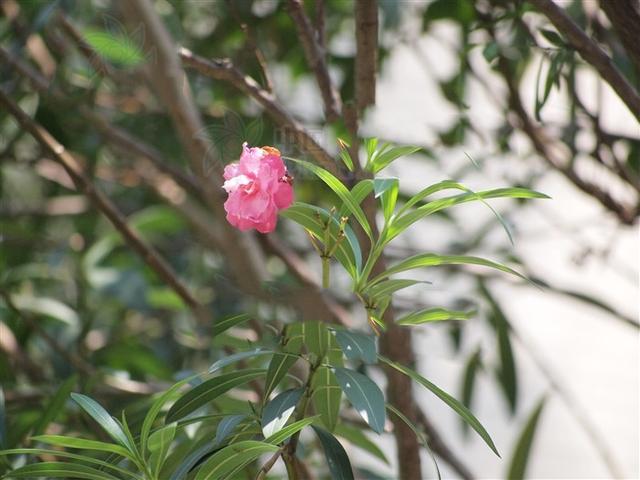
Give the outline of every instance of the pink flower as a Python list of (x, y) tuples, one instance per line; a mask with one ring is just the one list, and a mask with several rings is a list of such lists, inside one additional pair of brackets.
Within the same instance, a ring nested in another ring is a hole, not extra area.
[(248, 147), (245, 141), (239, 162), (228, 164), (224, 170), (224, 182), (223, 187), (228, 194), (228, 198), (224, 205), (228, 221), (234, 226), (243, 231), (254, 228), (262, 233), (268, 233), (275, 229), (278, 211), (289, 207), (293, 200), (292, 178), (287, 172), (279, 151), (272, 147)]

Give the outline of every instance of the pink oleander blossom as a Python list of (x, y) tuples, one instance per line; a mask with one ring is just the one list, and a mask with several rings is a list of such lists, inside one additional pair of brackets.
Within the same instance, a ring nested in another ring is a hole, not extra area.
[(249, 147), (245, 141), (239, 162), (228, 164), (224, 170), (224, 182), (223, 187), (228, 194), (228, 198), (224, 205), (228, 221), (237, 228), (243, 231), (249, 230), (254, 228), (262, 233), (269, 233), (275, 229), (278, 211), (289, 207), (293, 200), (292, 178), (288, 173), (279, 151), (272, 147)]

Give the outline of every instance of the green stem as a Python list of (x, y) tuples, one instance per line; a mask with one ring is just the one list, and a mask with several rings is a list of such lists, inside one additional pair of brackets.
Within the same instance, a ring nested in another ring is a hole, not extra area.
[(324, 255), (322, 257), (322, 287), (325, 289), (329, 288), (330, 280), (330, 259), (328, 256)]

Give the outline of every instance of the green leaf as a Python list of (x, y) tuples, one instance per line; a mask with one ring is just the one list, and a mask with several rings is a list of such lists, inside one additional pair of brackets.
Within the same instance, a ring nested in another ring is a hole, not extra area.
[(230, 415), (225, 417), (220, 421), (216, 430), (216, 433), (214, 441), (214, 445), (218, 446), (222, 444), (227, 437), (232, 433), (239, 424), (247, 418), (247, 414), (236, 414), (234, 415)]
[(389, 296), (398, 291), (418, 284), (430, 283), (431, 282), (409, 279), (391, 279), (377, 283), (371, 287), (367, 287), (364, 291), (367, 295), (373, 299), (380, 299)]
[(304, 343), (310, 353), (315, 354), (318, 359), (326, 357), (333, 339), (333, 337), (326, 324), (319, 321), (308, 321), (301, 324), (304, 337)]
[(32, 431), (32, 435), (38, 435), (43, 433), (47, 427), (56, 417), (63, 408), (78, 378), (74, 375), (63, 382), (58, 389), (50, 401), (35, 425)]
[(472, 413), (466, 407), (453, 397), (413, 370), (390, 360), (383, 356), (379, 355), (379, 359), (388, 365), (401, 372), (422, 385), (436, 395), (466, 421), (480, 436), (485, 442), (494, 452), (498, 456), (500, 456), (494, 444), (487, 431)]
[(270, 443), (275, 445), (280, 444), (299, 431), (315, 422), (319, 417), (318, 415), (316, 416), (304, 418), (289, 425), (288, 425), (272, 435), (266, 438), (264, 442)]
[[(476, 376), (479, 369), (482, 367), (481, 352), (479, 347), (469, 359), (466, 364), (463, 378), (462, 391), (462, 402), (467, 408), (471, 408)], [(465, 434), (468, 430), (468, 425), (463, 419), (462, 423)]]
[(336, 339), (346, 357), (352, 360), (360, 360), (368, 364), (373, 364), (377, 362), (377, 352), (375, 336), (359, 332), (343, 329), (336, 329), (335, 332)]
[(540, 29), (540, 32), (549, 42), (558, 47), (565, 47), (566, 45), (561, 36), (556, 32), (552, 30), (546, 29)]
[(320, 414), (321, 422), (329, 431), (333, 431), (337, 425), (340, 406), (342, 395), (342, 391), (334, 375), (329, 367), (320, 366), (316, 371), (312, 380), (312, 386), (313, 394), (312, 401), (315, 411)]
[(130, 451), (134, 451), (133, 445), (132, 445), (122, 429), (114, 419), (99, 403), (87, 396), (76, 393), (71, 393), (70, 395), (72, 399), (96, 421), (109, 435), (112, 438), (121, 445), (125, 447)]
[(312, 426), (316, 433), (323, 447), (332, 480), (354, 480), (353, 471), (349, 459), (344, 448), (336, 438), (329, 432), (317, 426)]
[(239, 314), (220, 319), (214, 322), (213, 329), (212, 333), (214, 337), (219, 335), (230, 328), (231, 328), (247, 321), (252, 317), (247, 314)]
[(365, 140), (365, 146), (367, 153), (367, 164), (368, 166), (369, 162), (375, 151), (378, 143), (378, 139), (374, 137)]
[(220, 450), (213, 455), (200, 467), (194, 480), (222, 480), (232, 478), (235, 473), (251, 462), (257, 459), (262, 455), (277, 452), (280, 448), (268, 443), (250, 440), (246, 440), (232, 444)]
[(192, 469), (207, 455), (215, 450), (216, 446), (211, 441), (207, 441), (203, 444), (196, 444), (195, 448), (188, 453), (172, 472), (169, 480), (184, 480)]
[(265, 382), (265, 392), (264, 399), (268, 398), (271, 393), (285, 376), (298, 359), (296, 355), (285, 353), (274, 353), (267, 370)]
[[(301, 225), (317, 239), (324, 242), (324, 227), (319, 220), (320, 219), (325, 223), (330, 220), (330, 229), (329, 229), (331, 244), (336, 244), (339, 225), (339, 221), (324, 209), (311, 205), (300, 202), (295, 202), (292, 206), (280, 212), (280, 215), (293, 221)], [(354, 279), (361, 268), (362, 258), (362, 253), (357, 238), (349, 225), (345, 225), (345, 233), (347, 242), (340, 242), (335, 254), (336, 258), (344, 267)]]
[(265, 438), (270, 437), (282, 429), (286, 424), (288, 420), (293, 413), (298, 403), (304, 392), (304, 388), (297, 388), (284, 391), (271, 400), (263, 409), (262, 420), (262, 431)]
[(416, 325), (431, 322), (454, 320), (466, 320), (472, 317), (475, 312), (471, 312), (455, 311), (442, 308), (431, 308), (429, 309), (425, 309), (411, 313), (398, 319), (396, 323), (399, 325)]
[(148, 437), (148, 448), (151, 455), (149, 462), (152, 470), (156, 475), (159, 473), (166, 458), (171, 444), (175, 436), (176, 430), (176, 423), (172, 423), (157, 430)]
[(134, 479), (139, 480), (139, 476), (132, 473), (111, 463), (104, 461), (85, 455), (76, 454), (62, 450), (31, 448), (20, 448), (8, 450), (0, 451), (0, 457), (8, 455), (18, 455), (51, 456), (67, 458), (97, 465), (103, 468), (107, 468), (119, 473), (120, 474)]
[(263, 347), (259, 347), (251, 350), (238, 352), (231, 355), (226, 356), (218, 360), (212, 364), (209, 368), (208, 373), (212, 374), (231, 364), (247, 358), (250, 358), (274, 353), (273, 350)]
[(193, 388), (177, 400), (172, 406), (168, 412), (166, 418), (166, 422), (172, 422), (188, 415), (211, 401), (219, 396), (236, 387), (264, 375), (265, 369), (248, 369), (221, 375), (210, 379)]
[(64, 462), (41, 462), (39, 463), (26, 465), (10, 472), (10, 478), (39, 478), (43, 477), (52, 478), (67, 478), (97, 480), (116, 480), (118, 478), (104, 471), (80, 464)]
[(392, 179), (395, 180), (390, 187), (383, 192), (380, 198), (383, 211), (383, 215), (385, 220), (385, 224), (389, 222), (393, 214), (396, 205), (399, 192), (399, 181), (396, 179)]
[(193, 375), (180, 381), (172, 386), (166, 391), (163, 393), (153, 402), (146, 415), (141, 428), (140, 439), (141, 450), (143, 454), (147, 447), (147, 442), (152, 426), (161, 410), (165, 404), (172, 396), (176, 395), (179, 389), (197, 376)]
[(373, 238), (371, 228), (362, 209), (346, 186), (332, 174), (326, 170), (312, 163), (301, 160), (291, 158), (291, 160), (303, 166), (312, 172), (327, 184), (348, 208), (353, 215), (360, 224), (367, 235), (371, 239)]
[(412, 256), (394, 265), (371, 280), (368, 285), (373, 285), (394, 274), (418, 268), (446, 265), (476, 265), (483, 266), (499, 270), (527, 280), (525, 276), (510, 268), (502, 264), (478, 257), (472, 256), (448, 255), (440, 255), (429, 253), (425, 253)]
[(92, 450), (113, 453), (129, 459), (133, 459), (133, 455), (130, 451), (119, 445), (99, 441), (56, 435), (41, 435), (30, 438), (34, 441), (69, 448)]
[(124, 36), (114, 35), (107, 31), (91, 28), (84, 31), (84, 38), (88, 44), (92, 47), (95, 52), (105, 59), (129, 68), (140, 64), (144, 59), (144, 55), (140, 48), (134, 44), (131, 39)]
[(341, 388), (355, 409), (370, 427), (377, 433), (382, 433), (386, 418), (384, 397), (379, 387), (370, 379), (364, 375), (349, 369), (337, 367), (335, 370), (335, 376)]
[(399, 183), (397, 178), (392, 177), (390, 178), (376, 178), (373, 180), (374, 192), (374, 198), (378, 198), (384, 194), (384, 193), (392, 188)]
[(486, 61), (490, 63), (499, 56), (500, 51), (499, 46), (496, 41), (491, 41), (486, 44), (487, 45), (483, 48), (482, 53)]
[(550, 198), (542, 193), (523, 188), (513, 187), (511, 188), (501, 188), (484, 191), (467, 193), (443, 198), (431, 201), (402, 216), (398, 213), (395, 219), (391, 224), (385, 237), (385, 243), (387, 243), (405, 230), (414, 223), (423, 218), (439, 211), (459, 204), (483, 199), (500, 198)]
[(354, 164), (348, 149), (349, 145), (344, 140), (338, 139), (339, 147), (340, 145), (340, 150), (339, 155), (345, 165), (349, 171), (354, 172)]
[(512, 413), (515, 413), (518, 397), (518, 391), (517, 372), (510, 334), (510, 325), (504, 313), (484, 282), (479, 281), (479, 291), (489, 304), (491, 310), (488, 314), (488, 319), (496, 334), (497, 343), (500, 361), (500, 366), (497, 372), (497, 376), (501, 386), (508, 401)]
[(336, 426), (335, 433), (336, 435), (345, 439), (355, 446), (369, 453), (382, 461), (388, 465), (390, 464), (383, 451), (379, 448), (377, 444), (369, 439), (361, 429), (349, 426), (343, 423)]
[(524, 479), (528, 461), (533, 443), (538, 424), (545, 402), (545, 398), (542, 398), (534, 409), (526, 423), (520, 435), (510, 462), (508, 473), (506, 478), (517, 480)]
[(394, 147), (381, 153), (374, 157), (371, 166), (371, 170), (374, 174), (385, 168), (398, 158), (410, 155), (419, 151), (422, 147), (414, 146), (400, 146), (398, 147)]

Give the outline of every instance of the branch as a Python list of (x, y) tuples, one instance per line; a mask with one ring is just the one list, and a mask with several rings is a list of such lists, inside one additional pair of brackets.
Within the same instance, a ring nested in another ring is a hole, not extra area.
[(572, 47), (576, 49), (583, 59), (596, 69), (604, 80), (611, 86), (635, 117), (640, 121), (640, 97), (637, 92), (615, 66), (605, 52), (594, 42), (586, 34), (565, 12), (564, 10), (551, 0), (528, 0), (548, 18), (560, 33), (567, 38)]
[(99, 210), (105, 215), (122, 236), (127, 243), (141, 258), (164, 281), (174, 290), (191, 310), (196, 318), (203, 322), (208, 323), (209, 315), (177, 277), (171, 268), (153, 247), (146, 244), (140, 236), (128, 226), (126, 220), (111, 201), (99, 191), (80, 169), (71, 155), (45, 130), (24, 113), (17, 104), (6, 95), (4, 91), (0, 90), (0, 105), (4, 106), (15, 118), (20, 126), (34, 137), (41, 146), (55, 161), (61, 165), (73, 180), (79, 190), (83, 192), (95, 206)]
[(355, 82), (356, 102), (358, 110), (361, 111), (367, 107), (375, 103), (376, 91), (376, 77), (378, 42), (378, 7), (377, 0), (355, 0), (356, 39), (357, 50), (355, 61)]
[(307, 61), (314, 73), (324, 102), (326, 119), (330, 122), (337, 120), (340, 116), (341, 108), (341, 101), (338, 92), (334, 87), (331, 80), (325, 58), (326, 54), (324, 48), (317, 39), (311, 22), (305, 12), (303, 3), (299, 0), (288, 0), (288, 10), (297, 30)]
[(509, 107), (517, 116), (519, 123), (518, 127), (529, 137), (535, 149), (548, 164), (563, 175), (579, 189), (598, 200), (606, 209), (615, 214), (622, 223), (629, 225), (633, 225), (639, 213), (637, 208), (630, 207), (621, 203), (597, 185), (583, 179), (574, 169), (569, 162), (561, 159), (558, 153), (559, 147), (539, 128), (533, 122), (526, 111), (523, 104), (507, 60), (504, 56), (500, 55), (498, 59), (498, 68), (507, 85), (509, 94), (508, 101)]
[(604, 11), (611, 22), (621, 41), (630, 58), (634, 63), (638, 75), (640, 75), (640, 43), (638, 39), (640, 35), (640, 1), (636, 0), (600, 0), (600, 6)]
[(438, 456), (465, 480), (470, 480), (474, 478), (472, 473), (447, 445), (442, 438), (439, 432), (426, 415), (422, 409), (418, 409), (417, 416), (418, 424), (423, 427), (426, 435), (428, 445), (434, 454)]
[(279, 127), (287, 140), (292, 140), (315, 159), (317, 163), (334, 174), (338, 173), (336, 162), (327, 151), (317, 143), (306, 129), (300, 124), (278, 103), (273, 95), (265, 90), (252, 78), (246, 75), (236, 68), (229, 59), (220, 59), (208, 60), (198, 56), (184, 48), (179, 48), (179, 54), (185, 66), (195, 69), (200, 73), (213, 79), (227, 82), (242, 92), (256, 100)]
[(622, 470), (617, 463), (613, 454), (604, 440), (603, 437), (591, 420), (587, 411), (583, 408), (580, 400), (573, 395), (569, 389), (565, 389), (564, 382), (558, 379), (535, 348), (524, 340), (525, 337), (515, 328), (513, 323), (505, 319), (511, 334), (527, 352), (540, 372), (545, 376), (550, 386), (556, 393), (565, 405), (567, 409), (584, 431), (589, 438), (612, 477), (621, 479), (626, 477), (622, 474)]

